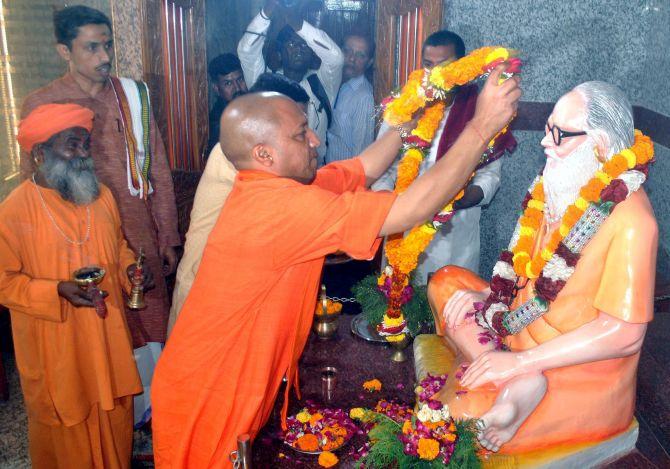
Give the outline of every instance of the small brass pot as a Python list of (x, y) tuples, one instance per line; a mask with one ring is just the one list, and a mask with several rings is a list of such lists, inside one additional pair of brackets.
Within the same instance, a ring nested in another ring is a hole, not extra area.
[(395, 362), (400, 363), (404, 362), (407, 358), (405, 352), (405, 350), (410, 342), (410, 338), (408, 333), (405, 333), (404, 338), (400, 341), (389, 342), (392, 348), (393, 348), (393, 352), (391, 356), (391, 360)]
[(327, 313), (327, 301), (325, 285), (321, 285), (321, 292), (319, 298), (322, 310), (320, 314), (315, 314), (313, 324), (313, 330), (321, 340), (328, 340), (332, 338), (337, 331), (338, 325), (338, 319), (342, 312), (332, 313)]

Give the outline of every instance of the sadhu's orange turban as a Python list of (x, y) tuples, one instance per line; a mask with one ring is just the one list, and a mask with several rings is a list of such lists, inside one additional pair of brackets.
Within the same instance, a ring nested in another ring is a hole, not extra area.
[(90, 109), (74, 104), (46, 104), (37, 107), (19, 123), (19, 129), (17, 139), (20, 146), (27, 152), (30, 153), (34, 145), (48, 141), (54, 135), (69, 128), (80, 127), (84, 128), (90, 132), (93, 126), (94, 113)]

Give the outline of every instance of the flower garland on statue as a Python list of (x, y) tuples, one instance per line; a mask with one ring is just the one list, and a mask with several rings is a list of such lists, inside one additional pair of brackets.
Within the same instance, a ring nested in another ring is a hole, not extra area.
[[(650, 138), (635, 129), (635, 140), (631, 148), (625, 149), (608, 160), (589, 182), (581, 188), (577, 200), (568, 207), (560, 222), (559, 228), (553, 232), (546, 246), (535, 255), (531, 256), (536, 236), (544, 216), (544, 194), (542, 177), (538, 176), (531, 186), (522, 204), (523, 214), (519, 219), (507, 250), (503, 250), (493, 270), (491, 285), (491, 293), (484, 303), (475, 303), (477, 323), (501, 337), (517, 333), (547, 312), (550, 304), (558, 295), (573, 273), (582, 251), (617, 204), (626, 199), (643, 184), (654, 155), (653, 144)], [(522, 278), (535, 279), (535, 296), (511, 312), (510, 306), (516, 294), (518, 281)]]
[[(504, 78), (520, 72), (521, 59), (511, 56), (513, 51), (500, 47), (485, 47), (473, 51), (469, 55), (449, 64), (435, 67), (429, 72), (423, 69), (412, 72), (400, 94), (391, 96), (382, 102), (385, 122), (396, 126), (409, 122), (417, 111), (425, 109), (416, 126), (407, 137), (403, 137), (403, 144), (394, 193), (403, 193), (417, 177), (421, 163), (427, 154), (444, 115), (446, 107), (444, 101), (455, 87), (465, 85), (487, 74), (500, 63), (508, 60), (510, 64)], [(387, 237), (385, 251), (389, 264), (378, 279), (378, 286), (387, 298), (387, 311), (376, 330), (390, 342), (401, 342), (409, 330), (401, 308), (412, 298), (413, 290), (408, 277), (416, 268), (419, 255), (428, 247), (439, 227), (451, 219), (454, 214), (453, 203), (465, 195), (462, 189), (432, 220), (415, 227), (404, 237), (402, 233)], [(508, 131), (506, 126), (488, 143), (488, 149), (482, 157), (482, 164), (492, 154), (496, 138)]]

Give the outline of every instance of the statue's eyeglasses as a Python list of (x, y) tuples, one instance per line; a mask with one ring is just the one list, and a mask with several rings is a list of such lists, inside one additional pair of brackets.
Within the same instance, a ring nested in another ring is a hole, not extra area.
[(551, 134), (555, 145), (559, 146), (564, 138), (579, 136), (588, 134), (584, 131), (574, 132), (569, 131), (565, 131), (561, 129), (557, 126), (550, 126), (548, 122), (546, 125), (546, 131)]

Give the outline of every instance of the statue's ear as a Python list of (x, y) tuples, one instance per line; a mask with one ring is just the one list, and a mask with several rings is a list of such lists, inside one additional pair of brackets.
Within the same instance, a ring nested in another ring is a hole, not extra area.
[(597, 143), (596, 147), (597, 153), (597, 159), (602, 163), (603, 163), (607, 160), (610, 155), (609, 154), (608, 146), (602, 143)]
[(610, 154), (610, 144), (608, 136), (603, 132), (598, 131), (589, 133), (589, 135), (595, 143), (594, 152), (598, 160), (603, 163), (609, 158)]

